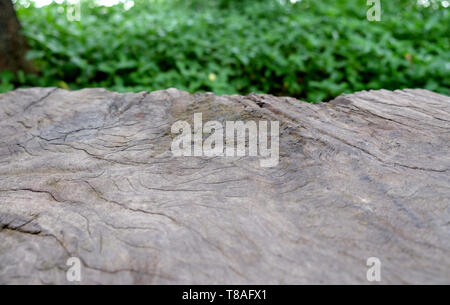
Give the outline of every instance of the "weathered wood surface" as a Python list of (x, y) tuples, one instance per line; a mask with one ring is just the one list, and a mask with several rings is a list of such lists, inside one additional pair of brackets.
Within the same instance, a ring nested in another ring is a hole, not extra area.
[[(225, 284), (366, 283), (367, 257), (378, 257), (381, 261), (381, 283), (450, 283), (450, 98), (424, 90), (380, 91), (362, 92), (342, 96), (331, 102), (314, 105), (287, 98), (276, 98), (268, 95), (230, 96), (217, 97), (211, 94), (192, 95), (173, 89), (149, 93), (121, 94), (95, 89), (68, 92), (60, 89), (36, 88), (0, 94), (0, 283), (66, 283), (66, 260), (74, 255), (82, 260), (82, 283)], [(246, 157), (237, 159), (196, 157), (174, 158), (170, 152), (171, 124), (180, 119), (192, 120), (193, 112), (203, 112), (203, 120), (280, 120), (280, 164), (273, 168), (261, 168), (255, 158)]]

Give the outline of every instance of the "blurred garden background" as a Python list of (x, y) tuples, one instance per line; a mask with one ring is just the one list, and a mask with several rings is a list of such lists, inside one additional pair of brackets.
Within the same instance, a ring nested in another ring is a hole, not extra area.
[(204, 0), (102, 0), (81, 0), (81, 20), (74, 21), (67, 17), (68, 4), (62, 0), (55, 2), (44, 0), (39, 1), (13, 0), (29, 49), (26, 57), (34, 63), (36, 73), (0, 71), (0, 93), (20, 87), (41, 86), (55, 86), (73, 90), (88, 87), (102, 87), (119, 92), (159, 90), (174, 87), (192, 92), (212, 91), (217, 94), (245, 94), (253, 92), (296, 97), (310, 102), (327, 101), (340, 94), (370, 89), (424, 88), (450, 96), (450, 24), (449, 1), (431, 0), (381, 0), (381, 22), (369, 22), (366, 17), (369, 7), (364, 0), (248, 0), (244, 1)]

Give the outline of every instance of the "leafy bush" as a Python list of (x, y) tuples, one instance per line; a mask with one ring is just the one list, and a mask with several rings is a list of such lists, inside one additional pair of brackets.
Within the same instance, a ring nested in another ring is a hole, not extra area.
[(100, 7), (83, 0), (81, 22), (69, 22), (64, 12), (65, 6), (55, 4), (42, 8), (16, 6), (32, 51), (28, 55), (40, 69), (40, 76), (27, 75), (7, 81), (6, 90), (13, 86), (57, 86), (74, 89), (85, 87), (103, 87), (119, 91), (155, 90), (174, 87), (192, 92), (211, 91), (220, 94), (259, 92), (293, 96), (313, 102), (330, 99), (342, 93), (368, 89), (392, 89), (420, 87), (450, 95), (449, 9), (432, 0), (428, 7), (416, 5), (416, 0), (382, 1), (381, 22), (368, 22), (366, 0), (337, 0), (327, 1), (303, 0), (298, 2), (273, 0), (221, 1), (182, 0), (136, 1), (131, 9), (126, 10), (123, 4), (110, 7)]

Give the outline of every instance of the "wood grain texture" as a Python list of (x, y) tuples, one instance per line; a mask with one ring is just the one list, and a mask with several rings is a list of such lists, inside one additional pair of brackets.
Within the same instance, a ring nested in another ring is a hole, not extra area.
[[(66, 284), (66, 262), (69, 257), (79, 257), (83, 264), (82, 283), (207, 284), (251, 284), (366, 283), (367, 257), (379, 257), (382, 263), (382, 283), (450, 283), (450, 98), (426, 90), (372, 91), (340, 96), (330, 103), (310, 104), (291, 98), (279, 98), (268, 95), (218, 96), (211, 94), (190, 94), (174, 89), (145, 93), (118, 94), (101, 89), (67, 91), (51, 88), (33, 88), (0, 94), (0, 283), (49, 283)], [(261, 168), (256, 157), (227, 158), (173, 157), (170, 151), (172, 123), (180, 119), (191, 120), (195, 112), (203, 112), (203, 120), (278, 120), (280, 124), (280, 163), (274, 168)]]

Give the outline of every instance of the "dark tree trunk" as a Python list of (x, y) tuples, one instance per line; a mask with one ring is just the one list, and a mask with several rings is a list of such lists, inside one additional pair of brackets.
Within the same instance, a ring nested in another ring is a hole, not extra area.
[(25, 56), (27, 49), (27, 44), (25, 39), (20, 32), (21, 28), (20, 24), (15, 12), (12, 2), (9, 0), (0, 0), (0, 71), (5, 70), (9, 70), (15, 72), (19, 70), (22, 70), (26, 72), (31, 72), (34, 70), (32, 65), (29, 61), (25, 60)]

